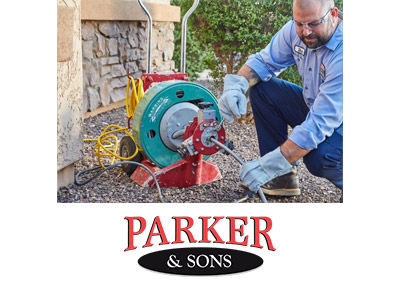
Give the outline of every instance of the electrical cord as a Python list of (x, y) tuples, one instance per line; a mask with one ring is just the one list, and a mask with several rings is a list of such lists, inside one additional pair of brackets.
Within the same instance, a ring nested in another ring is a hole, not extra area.
[[(107, 157), (111, 157), (111, 164), (114, 164), (115, 158), (125, 161), (129, 161), (135, 157), (140, 149), (138, 147), (132, 134), (128, 131), (130, 128), (129, 122), (133, 117), (136, 108), (140, 101), (144, 95), (143, 82), (140, 78), (135, 80), (132, 76), (128, 76), (128, 81), (126, 89), (126, 113), (128, 117), (128, 127), (122, 127), (118, 125), (113, 124), (108, 126), (104, 129), (99, 137), (95, 139), (84, 139), (85, 142), (97, 142), (94, 146), (94, 150), (97, 156), (98, 163), (102, 168), (106, 168), (102, 161), (102, 158)], [(136, 147), (135, 152), (131, 156), (127, 157), (122, 157), (117, 154), (118, 148), (118, 138), (113, 134), (122, 131), (127, 135), (128, 135), (134, 143)], [(132, 86), (131, 92), (129, 91)]]
[[(135, 80), (132, 76), (129, 76), (126, 91), (126, 111), (127, 115), (129, 118), (133, 117), (135, 109), (144, 95), (143, 81), (140, 78)], [(132, 91), (129, 93), (130, 88), (132, 85)]]
[[(114, 164), (115, 157), (121, 160), (130, 160), (134, 158), (137, 154), (139, 150), (131, 133), (127, 131), (129, 129), (126, 127), (124, 128), (118, 125), (113, 124), (106, 127), (98, 138), (94, 139), (85, 139), (84, 142), (91, 141), (95, 141), (96, 145), (94, 146), (94, 150), (97, 155), (98, 162), (101, 167), (105, 168), (104, 164), (102, 163), (101, 158), (106, 157), (112, 157), (111, 164)], [(127, 157), (123, 157), (117, 154), (118, 148), (118, 138), (114, 135), (111, 134), (114, 133), (119, 132), (122, 131), (132, 139), (136, 146), (136, 150), (131, 156)], [(110, 142), (109, 139), (113, 139), (114, 143)], [(110, 131), (108, 130), (112, 128), (116, 128)]]
[[(164, 203), (160, 187), (157, 179), (153, 172), (149, 168), (142, 164), (131, 160), (138, 154), (139, 149), (132, 135), (128, 130), (130, 129), (129, 122), (133, 117), (136, 107), (144, 95), (143, 83), (141, 79), (135, 80), (132, 76), (128, 76), (128, 81), (126, 91), (126, 111), (128, 118), (128, 127), (122, 127), (118, 125), (110, 125), (106, 127), (98, 138), (94, 139), (84, 139), (85, 142), (95, 141), (96, 143), (94, 150), (97, 155), (99, 166), (78, 172), (75, 177), (75, 184), (81, 186), (86, 184), (98, 177), (105, 172), (115, 167), (119, 167), (123, 164), (131, 164), (139, 166), (145, 169), (152, 177), (156, 185), (161, 203)], [(123, 157), (117, 154), (118, 148), (118, 138), (113, 133), (119, 132), (122, 131), (129, 136), (135, 145), (135, 151), (130, 157)], [(83, 181), (78, 178), (85, 173), (97, 171), (91, 178)], [(111, 164), (103, 164), (101, 160), (104, 157), (111, 157)], [(117, 158), (124, 161), (114, 163), (116, 157)], [(130, 87), (133, 87), (130, 93)], [(115, 130), (109, 130), (113, 128)]]
[[(159, 197), (161, 202), (164, 203), (164, 199), (163, 199), (160, 186), (156, 177), (152, 171), (149, 168), (142, 164), (134, 161), (123, 161), (110, 165), (103, 165), (106, 167), (99, 166), (81, 171), (76, 174), (75, 179), (75, 184), (79, 186), (85, 185), (86, 184), (98, 177), (105, 172), (115, 167), (119, 167), (123, 164), (133, 164), (141, 167), (145, 169), (152, 177), (156, 185), (158, 191)], [(93, 171), (97, 171), (92, 177), (88, 179), (83, 181), (78, 179), (81, 175)], [(101, 169), (100, 171), (98, 170)]]

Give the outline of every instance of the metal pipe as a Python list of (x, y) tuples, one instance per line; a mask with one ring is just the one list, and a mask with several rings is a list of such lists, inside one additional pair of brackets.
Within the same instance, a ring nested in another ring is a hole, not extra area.
[(249, 199), (249, 196), (247, 195), (245, 196), (244, 197), (239, 199), (234, 202), (236, 203), (240, 203), (244, 202)]
[(151, 15), (147, 9), (142, 2), (142, 0), (138, 0), (138, 2), (141, 7), (147, 16), (148, 17), (148, 21), (147, 34), (148, 41), (147, 60), (147, 73), (151, 73), (151, 67), (152, 41), (152, 19)]
[[(210, 140), (222, 148), (230, 154), (242, 165), (244, 164), (244, 161), (235, 153), (225, 145), (213, 138), (210, 139)], [(262, 188), (258, 188), (257, 192), (263, 203), (267, 203), (267, 201), (264, 194), (261, 189)], [(250, 197), (246, 196), (236, 201), (237, 202), (242, 202), (248, 199)]]
[(182, 21), (181, 34), (181, 65), (180, 69), (182, 73), (185, 73), (186, 50), (186, 33), (187, 21), (189, 17), (194, 11), (197, 7), (199, 2), (199, 0), (194, 0), (194, 2), (190, 9), (188, 10), (184, 16)]

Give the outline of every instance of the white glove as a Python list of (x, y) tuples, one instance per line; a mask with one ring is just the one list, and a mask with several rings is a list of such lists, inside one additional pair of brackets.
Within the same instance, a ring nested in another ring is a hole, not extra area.
[(224, 81), (224, 89), (223, 94), (220, 99), (218, 105), (220, 112), (222, 116), (227, 122), (232, 123), (234, 120), (233, 115), (240, 119), (242, 114), (246, 114), (247, 106), (247, 100), (245, 94), (249, 86), (249, 83), (245, 77), (237, 75), (231, 74), (226, 74)]

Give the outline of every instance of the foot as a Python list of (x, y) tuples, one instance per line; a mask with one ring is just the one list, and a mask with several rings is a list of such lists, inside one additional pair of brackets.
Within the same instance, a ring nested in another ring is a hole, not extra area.
[(300, 195), (299, 182), (296, 169), (293, 169), (293, 171), (284, 175), (277, 177), (269, 182), (265, 185), (260, 187), (265, 194), (269, 195), (278, 196), (293, 196)]

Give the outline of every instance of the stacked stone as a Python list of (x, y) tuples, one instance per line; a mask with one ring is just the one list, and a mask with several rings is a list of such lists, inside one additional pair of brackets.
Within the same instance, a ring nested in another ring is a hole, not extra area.
[[(127, 67), (134, 78), (139, 78), (142, 73), (146, 71), (147, 63), (146, 59), (147, 55), (146, 22), (122, 21), (82, 21), (82, 46), (83, 68), (83, 112), (92, 111), (102, 106), (125, 99), (127, 79), (126, 74)], [(173, 37), (174, 24), (169, 22), (162, 23), (157, 21), (153, 26), (152, 49), (152, 69), (160, 73), (170, 73), (174, 69), (175, 65), (172, 59), (174, 46), (174, 35)]]

